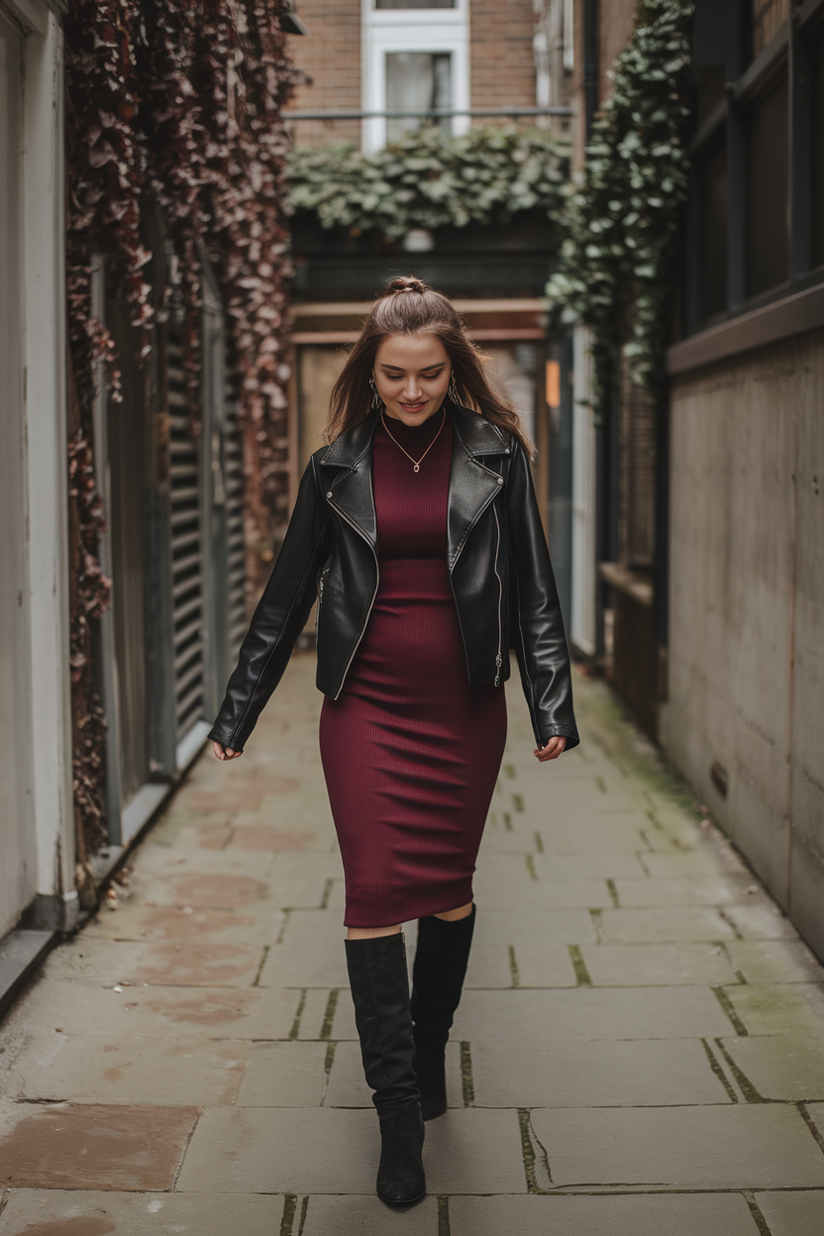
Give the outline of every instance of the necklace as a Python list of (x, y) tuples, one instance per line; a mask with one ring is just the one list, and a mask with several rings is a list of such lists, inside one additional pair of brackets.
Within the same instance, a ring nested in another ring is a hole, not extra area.
[(419, 459), (415, 460), (403, 447), (394, 436), (389, 429), (385, 419), (383, 409), (381, 412), (381, 418), (385, 431), (391, 439), (413, 464), (413, 471), (417, 474), (420, 470), (420, 464), (435, 444), (444, 426), (446, 417), (446, 410), (444, 406), (442, 423), (432, 441)]

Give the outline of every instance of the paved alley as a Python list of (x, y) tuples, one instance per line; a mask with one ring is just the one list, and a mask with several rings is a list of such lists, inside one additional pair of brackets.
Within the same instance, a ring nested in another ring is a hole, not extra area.
[(221, 766), (207, 751), (131, 861), (127, 882), (78, 936), (56, 949), (0, 1030), (0, 1236), (166, 1236), (351, 1236), (819, 1236), (824, 1229), (824, 970), (720, 835), (664, 775), (600, 682), (576, 680), (582, 746), (555, 764), (539, 767), (518, 683), (510, 683), (510, 739), (479, 862), (477, 939), (448, 1057), (451, 1111), (428, 1126), (425, 1151), (429, 1196), (414, 1210), (392, 1214), (373, 1197), (379, 1131), (361, 1072), (342, 944), (343, 880), (318, 756), (313, 657), (296, 656), (240, 763)]

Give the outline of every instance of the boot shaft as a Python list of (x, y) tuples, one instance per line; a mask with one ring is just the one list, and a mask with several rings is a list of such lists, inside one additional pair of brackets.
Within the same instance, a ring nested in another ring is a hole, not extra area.
[(419, 1098), (412, 1062), (415, 1048), (413, 1034), (404, 936), (400, 933), (391, 936), (345, 942), (348, 968), (365, 1077), (373, 1092), (373, 1102), (378, 1109), (399, 1105), (416, 1104)]

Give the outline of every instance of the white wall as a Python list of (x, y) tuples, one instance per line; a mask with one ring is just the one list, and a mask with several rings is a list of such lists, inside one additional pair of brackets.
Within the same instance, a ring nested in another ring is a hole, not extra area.
[(69, 667), (65, 389), (65, 294), (62, 35), (59, 17), (41, 0), (6, 4), (18, 26), (0, 16), (4, 63), (2, 89), (3, 130), (0, 177), (5, 193), (0, 285), (2, 372), (5, 376), (0, 494), (4, 531), (0, 633), (0, 793), (0, 835), (17, 837), (17, 847), (4, 847), (0, 881), (0, 932), (5, 931), (36, 896), (42, 925), (69, 926), (75, 912)]

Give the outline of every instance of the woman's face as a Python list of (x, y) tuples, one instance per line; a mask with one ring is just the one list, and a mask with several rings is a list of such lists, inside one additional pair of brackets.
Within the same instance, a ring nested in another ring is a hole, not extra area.
[(420, 425), (441, 409), (447, 390), (451, 374), (451, 365), (448, 354), (440, 340), (433, 335), (392, 335), (383, 340), (376, 353), (373, 374), (378, 393), (385, 406), (386, 415), (411, 427)]

